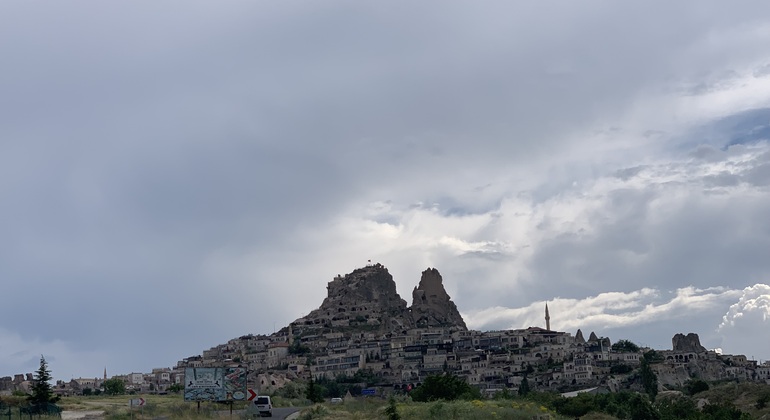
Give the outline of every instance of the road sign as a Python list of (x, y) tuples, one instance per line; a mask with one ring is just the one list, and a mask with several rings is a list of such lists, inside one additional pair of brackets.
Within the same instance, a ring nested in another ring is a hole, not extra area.
[(208, 368), (185, 368), (185, 382), (184, 401), (223, 401), (242, 400), (246, 395), (246, 388), (247, 370), (243, 367), (230, 367), (228, 368), (218, 367)]
[(252, 401), (255, 397), (256, 399), (257, 394), (253, 389), (249, 388), (247, 391), (248, 395), (248, 401)]
[(364, 395), (375, 395), (376, 391), (375, 388), (366, 388), (361, 390), (361, 394)]
[(135, 398), (137, 399), (132, 399), (128, 402), (131, 407), (136, 406), (144, 406), (145, 404), (145, 399), (143, 398)]

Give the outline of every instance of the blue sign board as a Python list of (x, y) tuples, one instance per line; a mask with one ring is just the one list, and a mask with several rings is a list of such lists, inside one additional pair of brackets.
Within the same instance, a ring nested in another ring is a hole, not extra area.
[(364, 395), (375, 395), (376, 391), (374, 388), (365, 388), (367, 389), (362, 389), (361, 394)]

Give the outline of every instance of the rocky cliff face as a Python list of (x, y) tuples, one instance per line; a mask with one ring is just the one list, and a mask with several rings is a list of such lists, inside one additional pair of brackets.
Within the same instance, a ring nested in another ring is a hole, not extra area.
[(327, 296), (319, 307), (306, 316), (295, 321), (292, 325), (296, 332), (317, 330), (338, 331), (350, 331), (357, 330), (382, 333), (393, 332), (402, 332), (415, 327), (424, 328), (435, 327), (467, 329), (462, 318), (444, 289), (441, 276), (435, 268), (424, 271), (419, 285), (413, 292), (413, 304), (410, 308), (396, 291), (396, 284), (387, 269), (380, 263), (357, 269), (344, 276), (336, 276), (327, 286)]
[(583, 336), (581, 329), (578, 329), (575, 336), (575, 342), (581, 344), (585, 344), (586, 342), (586, 341)]
[(357, 327), (371, 331), (389, 331), (412, 328), (412, 321), (407, 315), (407, 303), (397, 294), (395, 282), (386, 268), (380, 264), (375, 264), (366, 267), (357, 269), (344, 276), (337, 276), (327, 284), (327, 296), (318, 309), (314, 310), (307, 316), (294, 322), (297, 326), (330, 328), (341, 327)]
[(674, 335), (672, 339), (672, 343), (673, 351), (680, 352), (686, 352), (699, 353), (707, 351), (700, 343), (698, 335), (694, 333), (690, 333), (686, 335), (679, 333)]
[(439, 272), (434, 268), (430, 268), (422, 272), (422, 276), (418, 286), (412, 291), (413, 302), (410, 308), (412, 317), (417, 328), (433, 327), (457, 327), (463, 330), (468, 330), (455, 304), (452, 302), (443, 285), (443, 280)]

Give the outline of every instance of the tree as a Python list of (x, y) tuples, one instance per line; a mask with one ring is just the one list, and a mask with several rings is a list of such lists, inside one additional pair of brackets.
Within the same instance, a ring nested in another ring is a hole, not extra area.
[[(649, 401), (640, 394), (635, 394), (629, 399), (630, 416), (631, 420), (657, 420), (660, 416)], [(655, 394), (657, 394), (657, 385), (655, 389)]]
[(310, 353), (311, 353), (312, 350), (307, 346), (301, 344), (300, 340), (294, 340), (292, 344), (290, 345), (288, 349), (288, 353), (291, 355), (304, 355)]
[(673, 420), (698, 418), (697, 417), (698, 410), (694, 401), (690, 398), (682, 396), (677, 398), (668, 398), (658, 402), (656, 407), (662, 420)]
[(757, 400), (755, 404), (755, 406), (758, 410), (766, 407), (768, 402), (770, 402), (770, 395), (766, 394), (760, 396)]
[(314, 403), (318, 403), (324, 401), (320, 391), (318, 387), (315, 383), (312, 377), (308, 383), (306, 391), (306, 398)]
[(105, 393), (109, 395), (116, 395), (125, 394), (126, 391), (125, 384), (121, 379), (117, 378), (112, 378), (105, 381), (104, 384)]
[(643, 354), (644, 359), (648, 362), (652, 364), (652, 363), (656, 363), (663, 362), (664, 358), (662, 354), (654, 350), (649, 350)]
[(175, 384), (172, 384), (166, 389), (170, 392), (176, 393), (184, 390), (184, 386), (183, 385), (178, 383), (173, 383)]
[(302, 397), (305, 390), (305, 387), (300, 384), (296, 382), (288, 382), (285, 386), (279, 388), (275, 391), (274, 395), (289, 399), (294, 399)]
[(531, 392), (527, 377), (525, 375), (522, 380), (519, 387), (518, 392), (519, 396), (525, 396)]
[(740, 409), (736, 408), (732, 402), (725, 402), (720, 404), (714, 404), (710, 403), (705, 405), (702, 409), (702, 413), (709, 417), (705, 417), (712, 419), (741, 420), (748, 420), (752, 417), (747, 413), (742, 412)]
[(47, 362), (41, 354), (40, 365), (34, 376), (34, 383), (31, 389), (32, 393), (28, 398), (29, 402), (34, 405), (52, 403), (59, 401), (59, 396), (54, 395), (51, 384), (48, 382), (52, 379), (50, 370), (48, 369)]
[(422, 385), (413, 390), (410, 395), (414, 401), (426, 402), (438, 400), (445, 400), (449, 401), (457, 399), (476, 399), (480, 398), (480, 393), (478, 389), (470, 385), (461, 378), (450, 374), (443, 374), (439, 375), (428, 375)]
[(708, 383), (702, 380), (698, 379), (694, 379), (687, 382), (685, 386), (688, 395), (693, 396), (698, 393), (706, 391), (710, 389)]
[(400, 416), (398, 413), (397, 407), (395, 399), (392, 394), (389, 398), (388, 404), (385, 410), (385, 414), (388, 420), (400, 420)]
[(625, 374), (630, 372), (634, 370), (632, 366), (620, 363), (621, 364), (614, 364), (610, 366), (610, 373), (613, 374)]
[(512, 398), (513, 397), (510, 391), (507, 387), (505, 387), (499, 392), (494, 395), (494, 398), (497, 399), (507, 400)]
[(353, 383), (365, 383), (367, 387), (377, 383), (379, 379), (375, 373), (370, 367), (365, 369), (360, 369), (352, 376), (351, 381)]
[(643, 358), (641, 361), (641, 365), (640, 374), (642, 382), (643, 387), (648, 396), (649, 396), (650, 400), (654, 402), (658, 391), (658, 386), (657, 377), (651, 368), (647, 358)]
[(628, 340), (623, 339), (615, 343), (611, 346), (611, 349), (616, 352), (627, 352), (638, 353), (640, 350), (639, 346), (632, 342)]
[(342, 397), (348, 389), (342, 385), (342, 383), (337, 380), (330, 380), (325, 378), (319, 378), (318, 382), (314, 384), (315, 387), (322, 400), (326, 397)]

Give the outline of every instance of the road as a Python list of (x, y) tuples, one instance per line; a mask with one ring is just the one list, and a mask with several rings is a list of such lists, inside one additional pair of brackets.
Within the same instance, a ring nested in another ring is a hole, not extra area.
[[(283, 408), (273, 408), (273, 418), (282, 419), (287, 419), (291, 415), (300, 411), (300, 408), (294, 407), (287, 407)], [(294, 416), (291, 418), (295, 418), (298, 416)]]
[[(292, 414), (297, 413), (303, 408), (301, 407), (279, 407), (281, 408), (273, 407), (273, 415), (272, 419), (280, 419), (278, 420), (289, 419), (287, 420), (293, 419), (297, 417), (297, 415), (291, 416)], [(239, 418), (241, 414), (243, 414), (245, 410), (233, 410), (233, 418)], [(225, 417), (229, 416), (229, 412), (218, 411), (219, 417)], [(260, 418), (253, 413), (249, 413), (256, 419)], [(264, 418), (271, 418), (269, 417), (261, 417)]]

